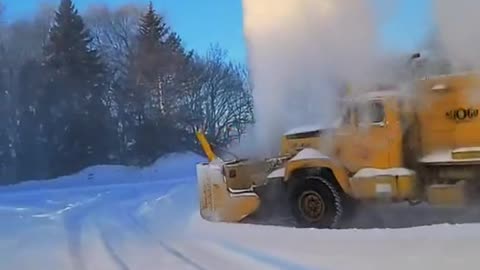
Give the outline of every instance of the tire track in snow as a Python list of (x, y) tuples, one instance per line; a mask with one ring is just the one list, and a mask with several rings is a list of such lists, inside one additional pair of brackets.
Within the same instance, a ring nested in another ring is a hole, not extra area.
[[(155, 192), (155, 188), (147, 193), (138, 198), (137, 190), (131, 188), (136, 185), (113, 185), (107, 190), (105, 186), (100, 188), (101, 192), (96, 195), (94, 199), (87, 197), (84, 202), (72, 209), (58, 213), (64, 220), (64, 225), (67, 235), (67, 244), (72, 263), (75, 270), (82, 270), (86, 269), (86, 265), (83, 244), (81, 239), (86, 225), (90, 224), (99, 231), (102, 244), (104, 245), (105, 250), (115, 264), (121, 269), (128, 269), (127, 263), (123, 260), (113, 244), (111, 240), (116, 239), (123, 233), (122, 230), (117, 230), (118, 235), (112, 237), (109, 228), (104, 228), (111, 224), (108, 219), (114, 219), (114, 224), (122, 224), (124, 214), (129, 212), (128, 205), (138, 205), (143, 202), (142, 197), (153, 196), (150, 192)], [(158, 184), (162, 187), (167, 188), (166, 193), (170, 192), (170, 188), (171, 183), (167, 182)], [(87, 190), (97, 190), (95, 188)], [(117, 214), (112, 216), (112, 213)]]
[(314, 270), (314, 269), (303, 266), (299, 264), (293, 263), (289, 261), (255, 250), (241, 246), (232, 242), (222, 241), (221, 246), (236, 253), (244, 255), (254, 259), (258, 261), (274, 267), (278, 269), (287, 270)]
[[(138, 205), (144, 202), (146, 196), (147, 197), (154, 196), (151, 194), (145, 194), (139, 197), (135, 195), (135, 190), (125, 189), (124, 186), (115, 186), (115, 189), (111, 191), (108, 201), (95, 208), (94, 215), (96, 219), (95, 226), (99, 233), (101, 242), (107, 254), (115, 265), (122, 270), (131, 270), (118, 248), (121, 247), (120, 242), (122, 235), (132, 231), (138, 234), (138, 230), (134, 230), (139, 226), (133, 221), (132, 210), (138, 208)], [(108, 219), (114, 219), (113, 222)], [(111, 213), (115, 213), (114, 217)], [(107, 219), (103, 219), (106, 215)]]
[(128, 215), (133, 224), (135, 225), (139, 232), (143, 234), (153, 240), (168, 253), (180, 260), (184, 263), (192, 267), (197, 270), (209, 270), (202, 266), (184, 254), (180, 251), (174, 248), (162, 240), (158, 239), (151, 230), (139, 221), (138, 218), (133, 215), (133, 212), (129, 211)]
[[(221, 227), (217, 222), (217, 224), (211, 224), (211, 227), (208, 226), (209, 222), (202, 224), (199, 230), (195, 228), (197, 224), (192, 222), (193, 229), (188, 232), (188, 237), (198, 238), (198, 241), (207, 242), (217, 246), (222, 249), (249, 259), (254, 260), (263, 265), (274, 269), (287, 270), (309, 270), (318, 269), (295, 262), (297, 260), (291, 260), (270, 254), (267, 252), (251, 247), (248, 242), (243, 242), (240, 237), (240, 241), (230, 240), (227, 226), (235, 226), (235, 224), (224, 223)], [(226, 229), (227, 234), (226, 235), (222, 229)], [(216, 229), (221, 231), (215, 234)], [(238, 236), (234, 236), (233, 239), (238, 238)], [(249, 225), (253, 227), (258, 225)], [(236, 234), (235, 230), (232, 231)]]
[(195, 262), (190, 258), (180, 251), (161, 241), (157, 239), (158, 244), (162, 247), (168, 252), (177, 258), (181, 260), (190, 266), (197, 270), (208, 270), (208, 269)]
[[(124, 201), (116, 207), (120, 207), (124, 216), (131, 223), (129, 227), (134, 230), (135, 234), (141, 235), (161, 248), (169, 254), (177, 259), (182, 263), (196, 270), (221, 269), (228, 267), (237, 270), (249, 269), (253, 266), (254, 270), (260, 263), (254, 258), (240, 254), (233, 253), (217, 245), (212, 244), (211, 241), (188, 241), (185, 246), (180, 239), (173, 236), (168, 231), (162, 230), (157, 234), (152, 231), (140, 218), (142, 218), (134, 214), (144, 213), (141, 208), (146, 204), (153, 202), (155, 204), (165, 200), (170, 200), (174, 197), (183, 195), (176, 192), (182, 189), (177, 187), (159, 197), (158, 195), (153, 198), (143, 198), (139, 201)], [(163, 235), (172, 240), (170, 242), (160, 238)], [(212, 247), (216, 249), (217, 253), (212, 252)], [(261, 269), (271, 269), (268, 267), (261, 267)], [(226, 256), (219, 256), (218, 253), (222, 253)], [(267, 266), (261, 262), (260, 265)]]
[(209, 238), (203, 237), (199, 238), (198, 241), (208, 243), (216, 246), (225, 251), (257, 262), (262, 265), (275, 269), (282, 270), (319, 270), (317, 269), (311, 268), (289, 260), (280, 258), (255, 249), (250, 248), (240, 244), (227, 240), (223, 238), (210, 236)]
[(82, 204), (70, 211), (68, 211), (63, 214), (64, 226), (66, 233), (68, 250), (72, 261), (72, 265), (75, 270), (82, 270), (86, 269), (86, 267), (83, 249), (83, 245), (81, 240), (85, 224), (86, 218), (87, 217), (93, 214), (92, 209), (98, 208), (100, 206), (107, 203), (107, 196), (109, 192), (98, 193), (95, 200), (90, 200), (86, 203)]
[(134, 225), (137, 229), (137, 232), (147, 237), (169, 254), (174, 257), (180, 260), (180, 261), (196, 270), (208, 270), (208, 268), (199, 263), (190, 256), (186, 252), (174, 247), (162, 239), (145, 225), (145, 223), (140, 221), (138, 217), (133, 214), (141, 212), (143, 206), (147, 205), (151, 202), (158, 203), (162, 201), (171, 200), (174, 195), (180, 196), (182, 195), (177, 193), (186, 186), (177, 186), (161, 196), (157, 196), (151, 199), (145, 199), (141, 200), (140, 204), (131, 205), (131, 202), (128, 208), (128, 202), (126, 202), (128, 211), (126, 211), (130, 220)]
[[(308, 269), (283, 260), (265, 255), (252, 250), (247, 250), (234, 245), (219, 244), (211, 239), (187, 241), (183, 241), (170, 234), (170, 228), (174, 232), (178, 230), (176, 223), (165, 222), (161, 221), (159, 234), (153, 232), (150, 228), (148, 220), (166, 210), (168, 217), (179, 217), (182, 221), (183, 212), (177, 213), (178, 209), (171, 209), (162, 203), (156, 204), (164, 200), (173, 200), (172, 207), (182, 198), (183, 193), (178, 191), (179, 186), (165, 186), (146, 190), (142, 187), (135, 189), (113, 186), (109, 189), (97, 190), (95, 198), (90, 194), (80, 195), (75, 203), (65, 208), (45, 214), (45, 218), (51, 214), (63, 219), (65, 230), (67, 234), (67, 244), (72, 263), (75, 270), (84, 270), (87, 266), (87, 247), (82, 242), (83, 235), (88, 234), (97, 230), (99, 239), (104, 248), (105, 255), (119, 270), (127, 270), (134, 269), (132, 265), (128, 265), (129, 261), (126, 253), (122, 252), (122, 236), (129, 233), (140, 236), (144, 236), (146, 240), (157, 246), (174, 258), (178, 259), (179, 267), (183, 265), (195, 270), (223, 269), (227, 266), (237, 270), (246, 269), (245, 265), (252, 265), (253, 269), (307, 270)], [(152, 216), (139, 210), (146, 203), (152, 203)], [(85, 230), (88, 224), (89, 231)]]
[[(278, 258), (252, 250), (249, 250), (240, 246), (224, 241), (216, 241), (213, 239), (201, 239), (188, 241), (187, 245), (175, 244), (171, 244), (161, 239), (133, 215), (134, 211), (128, 211), (131, 220), (141, 232), (149, 237), (165, 250), (179, 259), (198, 270), (206, 270), (211, 268), (203, 265), (215, 265), (213, 269), (223, 269), (227, 267), (234, 269), (258, 268), (265, 269), (294, 270), (312, 270), (312, 269)], [(161, 197), (166, 199), (173, 194), (168, 194)], [(218, 253), (223, 253), (226, 256), (219, 256)], [(212, 249), (217, 250), (218, 254), (212, 251)], [(213, 263), (209, 258), (215, 258)], [(198, 261), (203, 261), (201, 266)], [(206, 257), (207, 261), (203, 262)], [(174, 237), (172, 240), (176, 240)]]
[(182, 240), (184, 241), (175, 241), (168, 244), (171, 246), (175, 246), (175, 249), (180, 251), (191, 259), (200, 262), (204, 265), (204, 268), (219, 270), (220, 269), (226, 269), (237, 270), (252, 269), (275, 270), (258, 263), (257, 261), (245, 256), (240, 255), (224, 249), (223, 248), (208, 242), (192, 241)]
[(118, 266), (120, 270), (130, 270), (130, 269), (127, 264), (123, 261), (121, 257), (116, 251), (110, 242), (108, 238), (109, 238), (105, 231), (101, 230), (100, 231), (100, 235), (102, 243), (103, 244), (114, 263)]
[[(172, 256), (176, 258), (183, 263), (191, 267), (196, 270), (209, 270), (197, 263), (181, 252), (172, 247), (163, 241), (156, 238), (151, 232), (132, 215), (129, 213), (125, 214), (130, 217), (131, 222), (135, 225), (136, 229), (135, 232), (149, 238), (151, 240)], [(128, 270), (130, 269), (117, 252), (111, 243), (111, 238), (106, 233), (106, 229), (102, 228), (100, 225), (98, 228), (103, 236), (103, 243), (106, 249), (113, 260), (121, 270)]]
[[(165, 242), (159, 239), (134, 215), (144, 203), (152, 200), (157, 201), (159, 200), (158, 194), (151, 194), (143, 195), (142, 198), (137, 198), (133, 200), (125, 200), (125, 195), (128, 195), (129, 191), (121, 192), (117, 192), (108, 200), (112, 203), (102, 205), (101, 209), (96, 209), (97, 213), (102, 210), (110, 212), (113, 211), (117, 213), (118, 221), (123, 221), (123, 225), (138, 235), (141, 235), (148, 239), (152, 240), (159, 246), (169, 254), (177, 259), (184, 264), (196, 270), (208, 270), (208, 269), (199, 264), (178, 250), (169, 245)], [(101, 222), (97, 222), (97, 229), (99, 230), (102, 237), (102, 243), (115, 264), (122, 270), (128, 270), (130, 269), (125, 261), (121, 257), (112, 244), (113, 236), (111, 238), (112, 228), (107, 229)], [(159, 198), (168, 198), (175, 190), (169, 190)], [(116, 231), (121, 234), (121, 229)], [(112, 205), (114, 206), (112, 210)]]

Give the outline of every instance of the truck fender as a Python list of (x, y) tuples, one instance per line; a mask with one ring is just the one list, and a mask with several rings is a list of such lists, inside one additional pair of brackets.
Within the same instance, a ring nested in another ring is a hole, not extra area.
[(305, 148), (286, 163), (285, 170), (284, 181), (289, 181), (294, 173), (304, 170), (311, 169), (325, 169), (330, 170), (339, 185), (346, 194), (351, 194), (351, 189), (348, 172), (341, 164), (339, 164), (329, 157), (323, 154), (315, 149), (309, 148)]

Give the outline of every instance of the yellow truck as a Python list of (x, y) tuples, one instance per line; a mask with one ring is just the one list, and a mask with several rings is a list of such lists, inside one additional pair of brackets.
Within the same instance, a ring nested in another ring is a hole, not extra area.
[(357, 203), (385, 203), (408, 202), (413, 204), (424, 202), (434, 206), (467, 207), (476, 203), (480, 197), (480, 75), (475, 73), (443, 75), (417, 79), (408, 88), (366, 92), (348, 97), (344, 100), (339, 121), (331, 128), (298, 129), (282, 135), (281, 150), (278, 156), (259, 160), (222, 160), (215, 155), (202, 133), (197, 135), (209, 159), (209, 163), (197, 164), (197, 177), (199, 188), (201, 217), (210, 221), (238, 223), (257, 217), (267, 220), (277, 211), (292, 218), (297, 226), (316, 228), (337, 228), (353, 211)]

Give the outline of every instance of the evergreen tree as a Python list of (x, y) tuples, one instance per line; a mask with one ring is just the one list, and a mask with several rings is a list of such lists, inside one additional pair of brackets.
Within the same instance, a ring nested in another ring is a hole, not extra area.
[(152, 89), (158, 87), (158, 79), (166, 63), (166, 55), (164, 43), (168, 36), (170, 31), (163, 18), (155, 13), (152, 2), (150, 2), (147, 12), (141, 17), (140, 22), (139, 31), (137, 39), (138, 44), (137, 53), (135, 57), (135, 65), (138, 85)]
[(50, 31), (49, 40), (45, 50), (46, 56), (46, 62), (48, 66), (58, 72), (59, 75), (69, 77), (85, 84), (99, 87), (104, 75), (104, 67), (96, 50), (91, 48), (90, 44), (92, 40), (88, 31), (86, 28), (82, 19), (71, 0), (62, 0), (55, 17), (55, 22)]
[(167, 48), (173, 53), (184, 54), (184, 50), (182, 46), (182, 41), (180, 37), (177, 33), (173, 32), (171, 32), (168, 36), (165, 43)]
[(140, 18), (135, 52), (131, 59), (129, 92), (128, 100), (131, 118), (124, 126), (128, 126), (131, 138), (125, 141), (133, 141), (132, 155), (138, 157), (140, 162), (144, 164), (149, 162), (165, 153), (172, 151), (179, 146), (180, 131), (175, 128), (175, 119), (170, 116), (171, 108), (175, 101), (171, 94), (178, 64), (173, 58), (174, 51), (181, 52), (181, 41), (178, 36), (172, 34), (163, 17), (157, 14), (151, 2), (148, 9)]
[(149, 6), (147, 11), (140, 20), (139, 38), (142, 45), (147, 45), (143, 48), (154, 48), (160, 46), (164, 42), (166, 37), (169, 35), (170, 29), (165, 22), (163, 17), (159, 16), (156, 12), (151, 1), (150, 0)]
[(45, 49), (45, 64), (49, 77), (40, 106), (44, 109), (42, 118), (46, 121), (45, 126), (48, 140), (51, 145), (50, 154), (50, 167), (53, 175), (63, 174), (78, 170), (86, 166), (107, 161), (112, 140), (112, 125), (108, 110), (104, 103), (105, 85), (104, 74), (104, 66), (96, 50), (90, 47), (92, 39), (82, 19), (71, 0), (62, 0), (55, 16), (54, 24), (50, 31), (49, 41)]

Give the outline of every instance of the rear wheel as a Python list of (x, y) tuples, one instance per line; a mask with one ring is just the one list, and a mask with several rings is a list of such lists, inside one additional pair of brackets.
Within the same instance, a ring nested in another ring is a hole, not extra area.
[(296, 181), (290, 193), (290, 205), (298, 226), (303, 227), (326, 228), (336, 228), (342, 216), (344, 210), (343, 201), (339, 190), (329, 181), (323, 177), (315, 176), (306, 176), (299, 179), (290, 181)]

